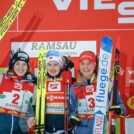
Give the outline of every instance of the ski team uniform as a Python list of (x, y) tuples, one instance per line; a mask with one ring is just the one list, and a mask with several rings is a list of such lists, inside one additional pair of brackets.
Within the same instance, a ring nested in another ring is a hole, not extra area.
[[(77, 83), (72, 85), (70, 89), (70, 118), (71, 116), (75, 116), (77, 117), (81, 120), (81, 124), (80, 125), (75, 127), (74, 132), (76, 134), (92, 134), (94, 121), (93, 118), (94, 118), (95, 100), (96, 84), (90, 84), (90, 82), (86, 80), (83, 78), (78, 82), (77, 80)], [(123, 112), (125, 113), (125, 107), (118, 93), (117, 96), (117, 102), (115, 102), (123, 108)], [(110, 92), (109, 94), (109, 100), (110, 98)]]
[(21, 133), (20, 127), (18, 122), (20, 117), (19, 117), (21, 113), (27, 113), (30, 100), (33, 95), (34, 89), (34, 84), (29, 81), (31, 80), (25, 79), (27, 78), (19, 80), (19, 77), (15, 76), (11, 76), (6, 74), (2, 75), (1, 74), (0, 85), (0, 134), (16, 134)]
[[(64, 134), (65, 128), (64, 124), (68, 122), (66, 122), (64, 121), (65, 115), (64, 104), (65, 106), (65, 86), (64, 86), (62, 77), (61, 77), (54, 80), (50, 78), (47, 78), (47, 90), (46, 95), (47, 93), (46, 98), (46, 131), (50, 133), (52, 133), (56, 132), (60, 134)], [(67, 97), (66, 99), (68, 99)], [(69, 101), (68, 102), (69, 104)]]

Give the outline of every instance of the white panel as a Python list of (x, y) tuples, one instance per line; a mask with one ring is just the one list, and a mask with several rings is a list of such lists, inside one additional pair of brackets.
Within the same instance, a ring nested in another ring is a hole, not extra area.
[(126, 118), (125, 121), (125, 134), (134, 134), (134, 118)]
[(81, 52), (85, 51), (89, 51), (89, 50), (94, 52), (95, 54), (96, 52), (96, 41), (54, 41), (52, 42), (12, 42), (11, 45), (11, 49), (17, 51), (18, 49), (22, 49), (20, 50), (24, 51), (29, 54), (30, 57), (35, 57), (35, 59), (38, 55), (38, 50), (42, 48), (45, 49), (49, 50), (50, 49), (55, 49), (61, 53), (62, 54), (66, 56), (77, 57), (81, 54)]

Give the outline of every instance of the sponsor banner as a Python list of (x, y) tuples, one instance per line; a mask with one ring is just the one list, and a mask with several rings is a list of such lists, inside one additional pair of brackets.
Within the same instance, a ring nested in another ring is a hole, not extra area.
[(29, 54), (29, 56), (34, 58), (37, 57), (38, 57), (38, 50), (41, 49), (45, 49), (49, 50), (54, 49), (58, 51), (62, 54), (66, 56), (77, 57), (79, 56), (81, 52), (91, 50), (89, 51), (94, 51), (92, 52), (96, 53), (96, 41), (55, 41), (51, 42), (12, 42), (11, 47), (12, 50), (17, 51), (19, 49), (23, 50), (24, 51)]
[(94, 126), (94, 132), (92, 133), (97, 134), (103, 134), (104, 130), (104, 127), (103, 122), (105, 122), (105, 116), (100, 112), (102, 111), (98, 111), (95, 115), (95, 120), (94, 124), (95, 128)]
[[(113, 42), (111, 38), (109, 37), (103, 37), (101, 43), (99, 59), (99, 65), (97, 81), (97, 87), (95, 99), (95, 110), (94, 127), (93, 132), (96, 134), (98, 134), (96, 133), (102, 134), (104, 133), (104, 129), (105, 123), (104, 119), (106, 115), (108, 95), (109, 80), (111, 64), (112, 52)], [(98, 126), (98, 121), (100, 124), (99, 128), (97, 128)], [(101, 119), (99, 122), (99, 118)], [(98, 115), (99, 114), (101, 115)]]
[(47, 94), (47, 101), (48, 103), (53, 102), (64, 103), (64, 99), (65, 97), (63, 92), (59, 93), (51, 93)]
[(47, 103), (46, 109), (46, 113), (49, 114), (64, 114), (64, 103)]
[(126, 71), (125, 84), (126, 87), (134, 87), (134, 67), (126, 67)]
[(20, 114), (20, 112), (10, 109), (0, 107), (0, 113), (2, 114), (4, 114), (2, 113), (7, 114), (5, 113), (10, 114), (17, 116), (21, 115)]
[[(123, 0), (119, 1), (115, 0), (79, 0), (75, 1), (71, 0), (40, 0), (40, 5), (39, 2), (35, 0), (31, 2), (27, 0), (25, 7), (19, 16), (19, 25), (19, 29), (24, 30), (27, 32), (27, 30), (32, 30), (32, 32), (36, 32), (37, 31), (41, 32), (43, 31), (47, 32), (48, 30), (53, 32), (54, 31), (60, 31), (58, 30), (67, 31), (76, 30), (76, 32), (79, 30), (87, 31), (88, 30), (94, 30), (92, 31), (99, 29), (103, 31), (103, 30), (108, 29), (106, 30), (119, 29), (133, 29), (134, 19), (134, 1), (130, 0)], [(10, 3), (9, 0), (8, 0), (1, 0), (1, 5), (3, 5), (1, 9), (0, 15), (2, 18), (9, 7)], [(18, 30), (15, 24), (12, 28)], [(29, 24), (27, 28), (25, 27)], [(31, 19), (31, 24), (30, 22)]]
[(127, 101), (127, 105), (130, 109), (134, 110), (134, 96), (130, 96), (132, 97), (129, 97)]
[[(53, 31), (54, 30), (84, 30), (93, 29), (91, 30), (100, 29), (121, 29), (128, 28), (132, 29), (133, 28), (134, 20), (134, 2), (131, 0), (132, 1), (124, 0), (120, 1), (114, 0), (84, 0), (79, 0), (75, 1), (71, 0), (40, 0), (40, 5), (37, 0), (31, 2), (27, 1), (25, 8), (21, 13), (19, 17), (20, 21), (19, 22), (20, 29), (25, 29), (25, 28), (29, 22), (29, 21), (33, 16), (33, 20), (27, 29), (33, 30), (37, 30), (35, 25), (39, 26), (39, 31), (41, 30), (45, 30), (45, 31), (49, 30)], [(1, 8), (0, 16), (4, 16), (8, 0), (2, 0), (4, 1), (1, 5), (6, 5)], [(38, 22), (34, 23), (38, 18)], [(39, 8), (39, 11), (35, 10)], [(16, 28), (14, 25), (14, 29)]]
[[(104, 20), (110, 23), (111, 21), (113, 25), (114, 23), (114, 26), (117, 26), (117, 24), (127, 24), (134, 23), (134, 9), (133, 11), (134, 6), (134, 2), (132, 1), (123, 0), (119, 2), (120, 1), (110, 0), (94, 0), (89, 2), (88, 0), (80, 0), (79, 3), (75, 2), (72, 1), (74, 0), (63, 0), (65, 1), (59, 0), (53, 0), (52, 4), (54, 4), (56, 8), (56, 10), (54, 7), (53, 11), (58, 14), (59, 13), (64, 12), (66, 16), (66, 12), (68, 12), (68, 13), (75, 10), (75, 12), (72, 12), (71, 16), (68, 16), (73, 18), (76, 12), (80, 14), (79, 18), (77, 15), (77, 20), (79, 19), (83, 19), (85, 18), (81, 15), (85, 10), (85, 15), (91, 19), (88, 20), (92, 20), (94, 23), (94, 20), (98, 20), (99, 23), (103, 17), (104, 18), (109, 18)], [(106, 28), (108, 24), (100, 23), (100, 27)], [(94, 24), (90, 22), (91, 26), (94, 26)], [(50, 13), (52, 9), (52, 6), (49, 11)], [(111, 17), (109, 17), (113, 15), (114, 17), (115, 18)], [(96, 19), (94, 19), (94, 16), (96, 16)], [(75, 20), (70, 20), (73, 21)], [(97, 13), (98, 11), (98, 15)], [(72, 7), (74, 8), (71, 8)], [(107, 15), (108, 14), (110, 15)], [(76, 17), (75, 18), (76, 20)]]
[(110, 64), (111, 60), (111, 53), (108, 52), (102, 49), (101, 48), (101, 52), (99, 52), (103, 54), (101, 56), (100, 54), (99, 70), (98, 75), (99, 73), (97, 80), (97, 84), (96, 99), (96, 105), (95, 112), (100, 110), (101, 108), (101, 112), (105, 115), (106, 113), (107, 101), (108, 90), (109, 82), (108, 84), (109, 80), (110, 68), (111, 62)]

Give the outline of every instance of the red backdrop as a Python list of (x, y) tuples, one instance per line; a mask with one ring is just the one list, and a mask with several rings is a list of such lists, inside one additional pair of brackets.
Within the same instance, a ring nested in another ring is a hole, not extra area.
[[(128, 105), (127, 102), (130, 98), (129, 109), (131, 113), (131, 117), (134, 117), (133, 112), (134, 114), (134, 104), (130, 97), (134, 97), (134, 67), (134, 58), (133, 53), (134, 45), (133, 47), (134, 41), (134, 3), (130, 0), (125, 0), (119, 1), (113, 0), (108, 2), (108, 0), (104, 2), (104, 0), (94, 0), (90, 1), (86, 0), (80, 1), (82, 0), (63, 0), (27, 0), (26, 3), (16, 19), (15, 20), (8, 31), (0, 42), (0, 67), (7, 67), (9, 60), (9, 52), (11, 49), (11, 42), (26, 42), (31, 41), (29, 42), (42, 41), (71, 41), (71, 40), (75, 41), (80, 40), (84, 41), (89, 40), (97, 40), (97, 53), (99, 53), (100, 40), (104, 36), (112, 36), (115, 45), (120, 36), (120, 64), (124, 71), (124, 75), (119, 77), (119, 85), (118, 87), (122, 97), (125, 104)], [(4, 17), (7, 12), (15, 0), (0, 0), (0, 17)], [(131, 78), (132, 82), (130, 85), (125, 86), (126, 80), (126, 75), (132, 75), (127, 77)], [(32, 59), (31, 58), (31, 62), (33, 60), (33, 67), (37, 67), (37, 60)], [(71, 58), (76, 63), (78, 58)], [(121, 22), (120, 19), (125, 19)], [(127, 70), (128, 67), (130, 67), (130, 70)]]

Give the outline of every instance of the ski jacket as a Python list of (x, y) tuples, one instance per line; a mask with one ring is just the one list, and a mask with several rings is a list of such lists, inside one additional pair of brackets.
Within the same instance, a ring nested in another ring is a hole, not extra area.
[(60, 131), (64, 132), (65, 123), (67, 123), (67, 121), (65, 121), (65, 109), (65, 103), (68, 103), (68, 104), (66, 104), (67, 106), (69, 103), (69, 98), (68, 93), (68, 89), (67, 85), (65, 88), (65, 84), (62, 76), (60, 77), (55, 79), (49, 78), (47, 78), (47, 82), (46, 99), (46, 131), (50, 133), (54, 133), (55, 132)]
[(34, 84), (29, 80), (31, 79), (21, 79), (21, 80), (16, 76), (12, 76), (5, 73), (6, 74), (1, 75), (0, 88), (0, 134), (12, 134), (21, 133), (20, 127), (19, 125), (19, 121), (20, 117), (19, 117), (21, 113), (27, 113), (31, 97), (33, 96), (34, 88)]
[[(75, 134), (92, 134), (93, 128), (93, 124), (94, 124), (93, 120), (94, 116), (95, 100), (96, 84), (88, 84), (88, 82), (87, 80), (83, 78), (83, 79), (84, 80), (79, 83), (73, 84), (70, 88), (70, 117), (73, 116), (74, 116), (78, 117), (81, 121), (81, 125), (75, 127)], [(122, 107), (124, 114), (125, 112), (125, 107), (120, 97), (119, 92), (117, 95), (117, 101), (116, 103)], [(110, 101), (110, 99), (111, 93), (109, 91), (108, 97)], [(107, 106), (107, 112), (109, 108), (109, 102), (108, 102)]]

